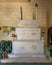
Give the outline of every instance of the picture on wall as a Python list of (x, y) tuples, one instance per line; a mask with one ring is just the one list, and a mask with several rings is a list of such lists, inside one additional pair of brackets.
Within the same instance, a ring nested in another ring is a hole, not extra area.
[(11, 27), (9, 26), (3, 26), (3, 32), (9, 32), (7, 33), (11, 32)]

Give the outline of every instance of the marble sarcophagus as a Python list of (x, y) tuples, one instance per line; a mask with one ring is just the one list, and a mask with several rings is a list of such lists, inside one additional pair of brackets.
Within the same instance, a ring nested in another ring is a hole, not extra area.
[[(23, 20), (18, 23), (18, 27), (16, 29), (17, 40), (14, 40), (12, 45), (13, 49), (12, 52), (14, 55), (12, 56), (17, 57), (43, 57), (45, 56), (41, 56), (41, 54), (44, 54), (44, 40), (41, 39), (41, 28), (39, 24), (36, 20), (28, 21)], [(12, 54), (8, 55), (11, 57), (10, 55)], [(15, 55), (16, 54), (18, 55)], [(23, 55), (20, 55), (21, 54)], [(25, 54), (26, 54), (26, 55), (25, 56)], [(28, 54), (29, 54), (29, 55), (28, 56)], [(30, 56), (30, 54), (31, 54), (31, 55)], [(36, 55), (35, 56), (35, 54), (36, 54)], [(38, 55), (37, 56), (37, 54), (38, 54)], [(40, 55), (39, 55), (39, 54), (40, 54)]]

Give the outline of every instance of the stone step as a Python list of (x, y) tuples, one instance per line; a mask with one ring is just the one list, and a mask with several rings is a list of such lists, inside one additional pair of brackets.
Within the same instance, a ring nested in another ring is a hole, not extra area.
[(30, 63), (35, 62), (39, 63), (42, 62), (51, 62), (45, 58), (10, 58), (8, 59), (1, 59), (0, 61), (1, 63), (5, 63), (16, 62), (32, 62)]
[(24, 57), (30, 57), (41, 58), (45, 58), (45, 55), (43, 54), (37, 54), (39, 53), (33, 54), (34, 53), (30, 54), (26, 53), (27, 54), (22, 53), (22, 54), (17, 53), (19, 54), (8, 54), (9, 59), (10, 58), (15, 58), (22, 57), (26, 58)]

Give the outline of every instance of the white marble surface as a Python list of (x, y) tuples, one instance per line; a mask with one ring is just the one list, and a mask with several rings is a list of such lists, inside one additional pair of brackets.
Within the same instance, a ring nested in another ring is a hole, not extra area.
[(37, 53), (18, 53), (14, 54), (16, 53), (11, 54), (13, 53), (7, 55), (9, 56), (7, 57), (12, 58), (31, 58), (29, 57), (34, 58), (45, 58), (45, 55), (43, 54), (38, 53), (40, 54)]
[(12, 53), (44, 53), (44, 41), (42, 40), (38, 41), (13, 41), (12, 46), (13, 50), (12, 48)]
[(36, 27), (36, 28), (40, 26), (39, 22), (35, 20), (19, 20), (18, 25), (16, 26), (21, 27)]
[(40, 40), (41, 36), (41, 32), (40, 28), (16, 28), (17, 40)]

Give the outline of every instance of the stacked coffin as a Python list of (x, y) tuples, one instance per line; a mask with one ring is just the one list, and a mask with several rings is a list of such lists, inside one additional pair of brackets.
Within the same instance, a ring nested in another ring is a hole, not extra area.
[(30, 21), (25, 20), (22, 20), (18, 23), (18, 27), (16, 28), (17, 40), (38, 40), (39, 41), (41, 37), (41, 31), (39, 25), (39, 23), (35, 20), (28, 20)]
[(11, 56), (14, 57), (44, 57), (43, 53), (44, 55), (44, 42), (45, 41), (41, 40), (41, 29), (39, 24), (40, 23), (35, 20), (27, 20), (29, 21), (25, 20), (21, 20), (22, 21), (19, 21), (17, 29), (16, 27), (17, 40), (14, 40), (12, 45), (13, 49), (12, 51), (13, 55), (9, 54), (10, 58)]

